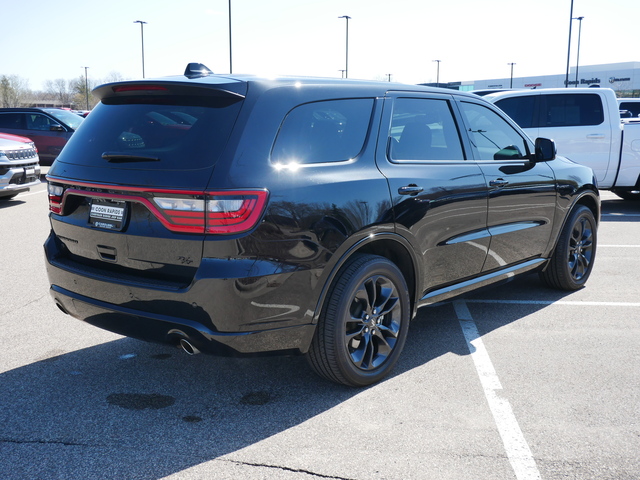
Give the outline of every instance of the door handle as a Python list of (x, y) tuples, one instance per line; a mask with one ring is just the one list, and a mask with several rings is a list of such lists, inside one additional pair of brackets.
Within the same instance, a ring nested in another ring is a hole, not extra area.
[(594, 140), (604, 139), (605, 138), (605, 134), (589, 134), (588, 136), (587, 134), (587, 139)]
[(411, 185), (400, 187), (397, 192), (401, 195), (416, 195), (424, 190), (423, 189), (423, 188), (418, 186), (414, 184), (409, 184)]
[(489, 186), (494, 187), (502, 187), (506, 186), (509, 182), (501, 178), (497, 178), (499, 179), (492, 180), (489, 182)]

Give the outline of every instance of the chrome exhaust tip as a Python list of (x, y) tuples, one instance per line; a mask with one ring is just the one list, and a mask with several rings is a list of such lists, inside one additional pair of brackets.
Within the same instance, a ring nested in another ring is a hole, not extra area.
[(199, 349), (198, 349), (186, 339), (182, 338), (179, 343), (180, 347), (189, 355), (195, 355), (200, 353)]

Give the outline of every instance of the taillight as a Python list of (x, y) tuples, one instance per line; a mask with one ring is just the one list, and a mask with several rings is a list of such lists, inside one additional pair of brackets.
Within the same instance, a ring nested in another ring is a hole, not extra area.
[(49, 183), (48, 184), (49, 208), (52, 213), (60, 214), (62, 209), (62, 201), (64, 189), (61, 185), (56, 185)]
[(268, 195), (266, 190), (254, 191), (206, 192), (203, 198), (191, 199), (168, 197), (154, 197), (154, 203), (168, 223), (166, 227), (173, 231), (216, 234), (233, 234), (245, 232), (253, 228), (262, 216)]
[(82, 190), (82, 186), (94, 189), (104, 189), (105, 185), (76, 182), (73, 186), (64, 186), (57, 184), (48, 183), (50, 212), (64, 216), (64, 207), (67, 197), (73, 196), (108, 199), (142, 204), (170, 231), (183, 233), (210, 234), (234, 234), (246, 232), (256, 226), (263, 214), (268, 198), (268, 190), (238, 190), (207, 192), (186, 191), (163, 189), (150, 189), (142, 187), (118, 188), (119, 193)]

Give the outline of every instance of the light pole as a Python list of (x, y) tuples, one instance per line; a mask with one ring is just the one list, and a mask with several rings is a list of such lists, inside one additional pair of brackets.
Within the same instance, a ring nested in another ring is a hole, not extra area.
[(137, 20), (132, 23), (140, 23), (141, 31), (141, 41), (142, 61), (142, 75), (144, 79), (145, 77), (145, 72), (144, 51), (144, 42), (143, 25), (147, 23), (147, 22), (139, 20)]
[(568, 47), (567, 62), (566, 67), (565, 88), (568, 88), (569, 84), (569, 70), (570, 60), (571, 38), (572, 33), (573, 11), (573, 0), (571, 0), (570, 17), (569, 32)]
[(228, 27), (229, 33), (229, 55), (230, 75), (232, 72), (232, 31), (231, 10), (231, 0), (229, 0), (228, 3), (228, 15), (229, 29)]
[(351, 17), (345, 15), (337, 18), (345, 18), (346, 22), (346, 50), (345, 69), (345, 78), (348, 78), (348, 66), (349, 38), (349, 21)]
[(440, 64), (441, 60), (433, 60), (433, 62), (437, 62), (437, 77), (436, 86), (439, 87), (439, 78)]
[(581, 29), (581, 25), (583, 18), (585, 17), (582, 16), (574, 18), (574, 19), (579, 21), (579, 30), (578, 41), (577, 50), (576, 71), (576, 89), (578, 86), (578, 79), (579, 61), (580, 49)]
[(510, 88), (513, 88), (513, 68), (515, 64), (516, 63), (508, 63), (508, 66), (509, 64), (511, 68), (510, 81)]
[(88, 75), (87, 71), (89, 67), (85, 67), (87, 66), (83, 67), (80, 67), (85, 69), (85, 83), (86, 103), (86, 110), (89, 110), (89, 101), (88, 82)]

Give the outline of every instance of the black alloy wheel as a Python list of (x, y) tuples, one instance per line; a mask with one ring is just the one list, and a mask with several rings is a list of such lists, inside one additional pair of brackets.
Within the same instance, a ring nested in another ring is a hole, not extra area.
[(346, 385), (360, 387), (377, 382), (389, 373), (397, 361), (405, 343), (410, 315), (410, 305), (408, 289), (404, 277), (395, 264), (385, 258), (374, 255), (356, 255), (341, 269), (328, 294), (308, 356), (311, 366), (318, 374), (331, 381)]
[(582, 288), (588, 279), (592, 270), (595, 258), (597, 242), (597, 225), (593, 214), (590, 209), (584, 206), (577, 206), (571, 213), (563, 229), (547, 268), (541, 273), (541, 277), (546, 284), (553, 288), (572, 291)]

